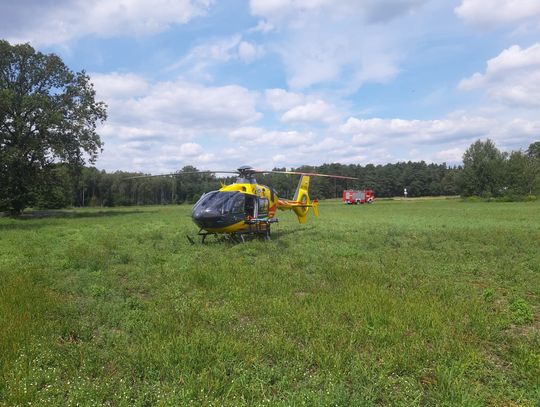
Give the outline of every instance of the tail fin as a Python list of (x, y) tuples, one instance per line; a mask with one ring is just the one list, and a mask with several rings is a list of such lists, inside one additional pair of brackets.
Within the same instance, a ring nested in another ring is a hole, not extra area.
[[(310, 177), (306, 175), (302, 175), (299, 181), (293, 200), (298, 205), (294, 205), (292, 209), (298, 217), (299, 223), (303, 224), (306, 220), (309, 207), (312, 207), (308, 192), (310, 180)], [(319, 211), (316, 208), (317, 203), (315, 203), (314, 211), (317, 216)]]
[(298, 221), (302, 224), (306, 222), (309, 208), (313, 208), (314, 215), (318, 217), (318, 200), (311, 201), (308, 194), (308, 190), (310, 181), (310, 176), (308, 175), (302, 174), (295, 193), (293, 200), (279, 199), (278, 202), (278, 208), (281, 210), (288, 210), (292, 209), (298, 217)]

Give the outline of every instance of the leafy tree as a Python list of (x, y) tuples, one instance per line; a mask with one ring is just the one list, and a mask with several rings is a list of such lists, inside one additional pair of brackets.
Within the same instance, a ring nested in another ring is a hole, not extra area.
[(29, 44), (13, 45), (0, 39), (0, 207), (16, 214), (35, 202), (39, 185), (56, 163), (63, 162), (75, 167), (84, 164), (86, 157), (90, 162), (94, 161), (102, 146), (100, 138), (96, 132), (96, 123), (106, 119), (106, 107), (104, 103), (95, 101), (95, 92), (85, 72), (74, 73), (54, 54), (46, 55), (36, 51)]
[(68, 167), (64, 164), (58, 164), (56, 165), (52, 165), (50, 170), (45, 173), (41, 178), (42, 181), (36, 190), (35, 206), (39, 208), (56, 209), (64, 208), (72, 204), (73, 194), (73, 190), (72, 173)]
[(461, 186), (462, 194), (466, 196), (474, 195), (487, 196), (495, 196), (499, 195), (503, 192), (504, 180), (504, 174), (505, 154), (501, 153), (489, 138), (485, 142), (478, 140), (469, 147), (465, 152), (463, 156), (463, 170), (461, 180)]
[(531, 157), (538, 159), (540, 159), (540, 141), (537, 141), (530, 144), (527, 150), (527, 154)]
[(535, 158), (520, 151), (514, 151), (510, 153), (506, 166), (506, 172), (505, 170), (507, 188), (510, 193), (518, 195), (523, 195), (532, 194), (538, 182), (539, 172), (538, 159)]

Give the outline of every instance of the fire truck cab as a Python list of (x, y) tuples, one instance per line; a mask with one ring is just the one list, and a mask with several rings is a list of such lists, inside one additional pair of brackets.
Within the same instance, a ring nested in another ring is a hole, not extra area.
[(369, 190), (365, 189), (366, 190), (343, 190), (343, 202), (346, 204), (360, 204), (369, 203), (367, 204), (373, 203), (375, 197), (373, 190)]

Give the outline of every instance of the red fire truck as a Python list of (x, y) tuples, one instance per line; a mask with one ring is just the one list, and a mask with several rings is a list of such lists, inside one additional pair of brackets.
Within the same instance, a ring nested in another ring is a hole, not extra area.
[(343, 202), (346, 204), (357, 204), (372, 203), (375, 197), (374, 195), (374, 191), (365, 189), (366, 190), (343, 190)]

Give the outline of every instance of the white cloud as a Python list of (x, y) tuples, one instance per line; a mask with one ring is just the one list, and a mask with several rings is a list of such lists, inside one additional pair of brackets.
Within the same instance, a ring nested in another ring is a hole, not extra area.
[[(106, 145), (104, 153), (100, 161), (106, 168), (124, 168), (137, 169), (142, 167), (162, 171), (170, 171), (174, 161), (180, 163), (181, 159), (188, 159), (200, 162), (209, 159), (208, 152), (201, 141), (224, 136), (227, 131), (256, 122), (262, 115), (256, 111), (257, 94), (237, 85), (221, 86), (204, 86), (178, 81), (150, 83), (141, 77), (130, 73), (123, 74), (115, 73), (110, 75), (96, 74), (90, 75), (95, 85), (98, 100), (104, 100), (108, 105), (109, 120), (98, 129)], [(157, 163), (149, 161), (137, 164), (140, 157), (156, 157)], [(217, 162), (225, 156), (215, 158)]]
[(230, 37), (215, 39), (205, 42), (194, 47), (183, 57), (178, 61), (165, 68), (165, 72), (181, 70), (184, 76), (200, 80), (213, 80), (212, 76), (208, 71), (213, 67), (231, 60), (237, 58), (238, 52), (238, 47), (241, 41), (241, 36), (237, 34)]
[(540, 43), (536, 43), (528, 48), (523, 49), (516, 45), (504, 50), (496, 57), (489, 60), (484, 74), (476, 73), (470, 77), (462, 80), (459, 85), (459, 89), (467, 91), (477, 89), (485, 91), (491, 99), (512, 106), (516, 106), (537, 108), (540, 104)]
[(286, 17), (294, 13), (303, 12), (320, 8), (327, 5), (331, 2), (328, 0), (250, 0), (250, 7), (252, 14), (262, 16), (271, 19), (277, 19)]
[(282, 111), (290, 109), (299, 105), (305, 102), (306, 98), (303, 94), (291, 92), (278, 88), (272, 89), (266, 89), (265, 94), (266, 101), (270, 106), (271, 108), (277, 111)]
[(325, 123), (329, 124), (334, 123), (341, 119), (343, 114), (336, 106), (321, 99), (316, 95), (306, 95), (301, 93), (291, 92), (278, 88), (267, 89), (265, 93), (265, 101), (274, 111), (283, 113), (280, 118), (282, 122), (289, 123), (309, 122), (316, 123)]
[(361, 16), (363, 19), (370, 23), (390, 20), (400, 15), (410, 13), (428, 0), (365, 0), (361, 2), (354, 0), (346, 0), (338, 2), (331, 0), (250, 0), (250, 7), (252, 14), (264, 17), (272, 21), (295, 18), (310, 13), (319, 13), (333, 16), (337, 16), (345, 14), (353, 14)]
[(290, 33), (290, 37), (279, 47), (279, 52), (284, 62), (289, 86), (294, 89), (304, 89), (319, 84), (334, 84), (340, 87), (354, 91), (363, 84), (369, 82), (384, 83), (394, 78), (399, 71), (397, 64), (401, 52), (395, 44), (395, 39), (391, 39), (386, 29), (381, 26), (358, 27), (351, 22), (343, 22), (343, 30), (339, 30), (333, 25), (327, 25), (323, 18), (307, 22), (301, 30), (294, 30)]
[(237, 34), (226, 38), (221, 38), (203, 43), (193, 48), (183, 60), (185, 63), (191, 60), (201, 61), (204, 60), (209, 60), (213, 61), (226, 62), (235, 57), (236, 50), (241, 40), (241, 36)]
[(287, 162), (287, 158), (285, 155), (281, 154), (276, 154), (278, 155), (274, 155), (272, 158), (273, 163), (278, 164), (285, 163)]
[(25, 7), (17, 9), (14, 6), (12, 12), (3, 12), (0, 18), (0, 23), (4, 28), (4, 34), (11, 42), (30, 42), (35, 45), (48, 45), (62, 43), (86, 35), (95, 35), (101, 37), (126, 36), (138, 36), (161, 32), (176, 24), (183, 24), (198, 16), (205, 15), (213, 0), (157, 0), (150, 2), (143, 0), (127, 0), (111, 1), (107, 0), (83, 1), (36, 1), (29, 0)]
[(513, 146), (521, 141), (532, 139), (535, 135), (540, 133), (540, 121), (534, 121), (523, 119), (516, 119), (510, 120), (478, 116), (468, 116), (458, 112), (443, 119), (427, 120), (382, 119), (378, 118), (364, 119), (350, 118), (340, 128), (341, 133), (352, 135), (352, 142), (357, 145), (374, 144), (408, 145), (448, 145), (448, 143), (457, 143), (466, 144), (479, 138), (490, 138), (504, 144)]
[[(241, 127), (229, 133), (229, 138), (239, 145), (247, 146), (251, 156), (255, 156), (253, 152), (255, 147), (264, 146), (266, 153), (270, 154), (271, 162), (263, 156), (257, 156), (261, 163), (259, 166), (263, 168), (279, 165), (296, 166), (308, 164), (319, 164), (323, 162), (341, 162), (345, 163), (358, 162), (366, 159), (365, 148), (352, 145), (347, 137), (326, 136), (324, 132), (315, 133), (311, 132), (285, 131), (270, 131), (260, 127)], [(370, 162), (376, 161), (380, 158), (379, 153), (382, 149), (369, 149), (378, 153), (370, 156)]]
[(248, 63), (260, 58), (264, 55), (264, 49), (262, 46), (251, 43), (246, 41), (242, 41), (238, 47), (238, 54), (239, 58), (243, 60), (244, 62)]
[(97, 73), (92, 73), (91, 76), (92, 82), (99, 91), (102, 98), (107, 99), (118, 99), (142, 96), (148, 91), (150, 86), (146, 80), (140, 76), (132, 73), (124, 73), (112, 72), (107, 74)]
[(309, 132), (306, 133), (292, 130), (290, 131), (274, 131), (256, 127), (241, 127), (230, 132), (229, 137), (233, 140), (245, 143), (251, 146), (255, 145), (260, 146), (276, 146), (286, 148), (302, 145), (306, 143), (310, 143), (314, 138), (314, 134)]
[(280, 35), (273, 48), (281, 57), (285, 66), (288, 85), (294, 89), (303, 89), (318, 85), (335, 85), (349, 92), (353, 92), (366, 82), (385, 83), (395, 78), (399, 71), (398, 62), (402, 58), (408, 38), (414, 31), (409, 28), (411, 21), (404, 20), (396, 22), (398, 18), (411, 16), (426, 0), (369, 0), (360, 2), (351, 0), (337, 2), (329, 0), (251, 0), (250, 7), (252, 14), (263, 17), (271, 24)]
[(326, 137), (320, 141), (311, 145), (303, 147), (303, 151), (312, 153), (315, 152), (335, 152), (333, 153), (339, 152), (341, 155), (344, 151), (348, 151), (351, 147), (344, 140), (331, 137)]
[(275, 29), (274, 25), (264, 20), (260, 20), (257, 25), (249, 30), (249, 32), (256, 32), (267, 33)]
[(196, 143), (195, 143), (189, 142), (191, 143), (185, 143), (180, 146), (180, 151), (183, 156), (194, 156), (202, 154), (204, 150), (203, 150), (202, 146)]
[(243, 40), (239, 33), (229, 37), (213, 39), (193, 47), (183, 58), (167, 67), (165, 71), (181, 70), (184, 76), (188, 76), (197, 79), (209, 80), (214, 79), (209, 71), (213, 68), (228, 62), (240, 60), (246, 63), (250, 63), (264, 56), (265, 50), (263, 46)]
[(463, 155), (465, 150), (463, 148), (455, 147), (457, 148), (452, 148), (443, 150), (438, 152), (434, 155), (435, 160), (440, 162), (441, 161), (451, 163), (461, 162), (462, 158)]
[(321, 100), (316, 100), (316, 101), (297, 106), (289, 110), (282, 115), (281, 120), (284, 122), (318, 122), (329, 123), (336, 122), (341, 116), (335, 107)]
[[(217, 87), (210, 87), (179, 81), (174, 82), (161, 82), (149, 85), (147, 93), (141, 96), (116, 97), (115, 99), (105, 99), (109, 104), (111, 118), (123, 118), (128, 119), (140, 126), (149, 126), (153, 128), (156, 122), (184, 128), (209, 128), (228, 127), (255, 121), (260, 117), (255, 108), (257, 95), (240, 86), (232, 85)], [(97, 87), (98, 97), (102, 97), (111, 91)], [(155, 132), (159, 132), (162, 127), (157, 127)]]
[(531, 20), (539, 21), (540, 15), (540, 1), (536, 0), (463, 0), (461, 4), (455, 9), (455, 13), (466, 22), (481, 26), (495, 26)]

